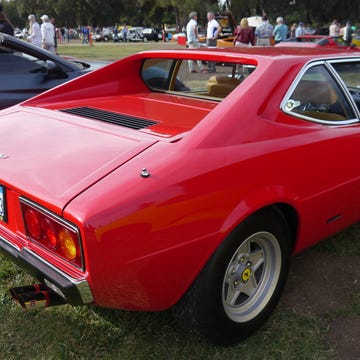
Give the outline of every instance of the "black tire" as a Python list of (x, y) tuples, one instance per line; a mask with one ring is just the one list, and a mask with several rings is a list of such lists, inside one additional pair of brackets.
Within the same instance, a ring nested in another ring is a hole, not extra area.
[(289, 266), (290, 252), (291, 248), (289, 228), (282, 214), (274, 208), (269, 208), (258, 212), (239, 225), (225, 240), (218, 248), (185, 295), (173, 308), (175, 317), (180, 325), (184, 330), (197, 333), (213, 344), (222, 345), (231, 345), (244, 339), (256, 330), (264, 323), (274, 310), (286, 281)]

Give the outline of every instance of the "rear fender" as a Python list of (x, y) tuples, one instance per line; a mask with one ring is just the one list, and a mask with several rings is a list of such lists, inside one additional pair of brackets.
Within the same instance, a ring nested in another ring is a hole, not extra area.
[(285, 204), (291, 208), (298, 214), (299, 204), (297, 203), (298, 195), (292, 191), (279, 185), (269, 185), (257, 189), (249, 193), (231, 212), (224, 222), (220, 231), (222, 233), (228, 234), (232, 231), (243, 221), (257, 211), (265, 207), (274, 205)]

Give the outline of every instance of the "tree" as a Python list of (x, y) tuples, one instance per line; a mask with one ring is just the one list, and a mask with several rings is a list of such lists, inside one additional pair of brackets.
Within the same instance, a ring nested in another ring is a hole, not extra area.
[(309, 24), (314, 23), (327, 25), (336, 17), (343, 23), (350, 19), (354, 24), (359, 18), (360, 12), (360, 2), (353, 2), (353, 0), (325, 0), (321, 1), (305, 0), (223, 0), (220, 7), (218, 0), (124, 0), (120, 1), (116, 0), (56, 0), (0, 0), (8, 17), (14, 26), (24, 27), (27, 22), (28, 15), (32, 13), (39, 18), (43, 13), (55, 18), (59, 26), (77, 27), (81, 25), (104, 26), (111, 26), (117, 23), (124, 23), (141, 26), (161, 26), (165, 24), (175, 24), (181, 28), (187, 23), (190, 11), (196, 11), (199, 16), (199, 24), (206, 25), (206, 13), (210, 10), (217, 12), (222, 10), (230, 11), (238, 21), (244, 16), (261, 15), (264, 10), (273, 23), (277, 16), (283, 16), (289, 23), (293, 21), (304, 21)]

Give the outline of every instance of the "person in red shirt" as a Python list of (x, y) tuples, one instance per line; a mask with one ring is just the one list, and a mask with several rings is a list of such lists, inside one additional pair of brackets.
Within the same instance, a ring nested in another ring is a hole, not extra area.
[(236, 29), (234, 33), (235, 37), (233, 41), (234, 45), (237, 46), (251, 46), (255, 45), (255, 38), (253, 30), (248, 24), (248, 22), (247, 18), (242, 18), (240, 24)]

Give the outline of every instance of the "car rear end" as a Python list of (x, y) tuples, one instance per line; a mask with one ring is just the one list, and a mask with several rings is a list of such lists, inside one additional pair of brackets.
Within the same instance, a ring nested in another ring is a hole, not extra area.
[(65, 302), (74, 305), (79, 305), (93, 302), (93, 297), (89, 282), (89, 267), (86, 261), (87, 250), (84, 232), (84, 219), (78, 214), (66, 214), (65, 209), (72, 200), (127, 161), (157, 141), (139, 136), (122, 135), (122, 128), (105, 123), (83, 121), (75, 116), (49, 110), (31, 109), (22, 106), (18, 106), (4, 111), (0, 123), (0, 132), (2, 139), (0, 159), (0, 251), (39, 280), (39, 284), (12, 289), (11, 294), (25, 309), (55, 305)]

